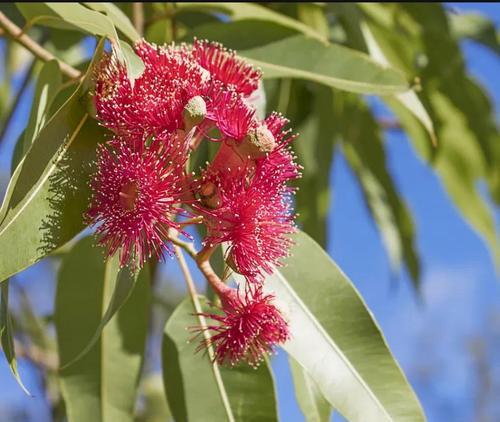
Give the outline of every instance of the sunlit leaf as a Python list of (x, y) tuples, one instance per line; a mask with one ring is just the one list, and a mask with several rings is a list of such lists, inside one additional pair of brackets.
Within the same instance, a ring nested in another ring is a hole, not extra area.
[[(95, 158), (97, 143), (105, 138), (104, 130), (88, 116), (86, 103), (89, 80), (85, 79), (71, 97), (47, 123), (37, 136), (28, 152), (15, 171), (8, 186), (0, 211), (0, 248), (3, 252), (0, 256), (0, 281), (5, 279), (38, 261), (55, 249), (68, 241), (84, 227), (83, 214), (88, 206), (89, 187), (88, 180), (92, 162)], [(96, 53), (95, 60), (99, 59), (102, 48), (102, 42)], [(92, 74), (94, 64), (91, 65), (88, 75)]]
[(353, 284), (316, 242), (301, 232), (294, 236), (296, 244), (292, 251), (292, 258), (286, 260), (285, 266), (276, 270), (274, 275), (268, 276), (264, 284), (264, 291), (275, 295), (277, 305), (289, 321), (291, 339), (282, 347), (304, 368), (334, 409), (351, 421), (397, 421), (401, 420), (424, 421), (425, 417), (416, 397), (399, 366), (393, 357), (377, 324)]
[(121, 11), (116, 5), (110, 2), (85, 2), (84, 5), (92, 9), (104, 13), (112, 21), (116, 28), (124, 34), (130, 41), (134, 42), (140, 39), (140, 35), (135, 28), (126, 14)]
[(331, 406), (328, 402), (322, 395), (318, 387), (315, 382), (297, 362), (292, 357), (288, 357), (295, 389), (295, 393), (298, 403), (307, 422), (329, 422), (332, 410)]
[(20, 140), (20, 144), (16, 146), (11, 167), (12, 173), (19, 163), (21, 158), (25, 156), (29, 148), (45, 124), (48, 119), (50, 109), (52, 102), (55, 97), (62, 82), (62, 76), (57, 60), (51, 60), (43, 65), (38, 76), (28, 124)]

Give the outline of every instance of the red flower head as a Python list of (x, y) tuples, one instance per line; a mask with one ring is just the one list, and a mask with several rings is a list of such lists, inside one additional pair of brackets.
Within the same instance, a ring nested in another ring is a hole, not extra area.
[(106, 146), (100, 146), (97, 159), (98, 169), (91, 186), (93, 193), (91, 204), (86, 216), (90, 224), (97, 225), (96, 233), (100, 235), (100, 243), (106, 247), (109, 257), (120, 249), (120, 263), (125, 266), (131, 261), (134, 268), (143, 264), (153, 254), (159, 259), (163, 258), (164, 252), (170, 250), (167, 239), (169, 227), (179, 228), (172, 220), (173, 215), (184, 213), (179, 206), (183, 203), (187, 187), (184, 172), (184, 167), (187, 156), (186, 138), (179, 134), (160, 136), (147, 148), (143, 142), (134, 142), (120, 138), (115, 138)]
[(97, 116), (104, 125), (118, 134), (132, 134), (139, 137), (145, 134), (149, 136), (158, 134), (166, 130), (172, 131), (183, 127), (183, 109), (190, 99), (205, 93), (209, 84), (210, 76), (193, 58), (191, 51), (184, 46), (158, 47), (141, 40), (135, 47), (136, 52), (144, 63), (145, 68), (141, 76), (137, 78), (133, 84), (129, 80), (124, 64), (118, 62), (115, 54), (104, 59), (97, 77), (95, 97)]
[[(263, 294), (260, 287), (252, 288), (247, 285), (244, 296), (233, 290), (230, 297), (223, 298), (222, 303), (221, 314), (206, 314), (202, 315), (216, 321), (218, 325), (211, 325), (206, 328), (216, 333), (210, 337), (210, 344), (215, 348), (215, 360), (220, 364), (228, 363), (232, 365), (244, 361), (255, 367), (259, 365), (266, 355), (273, 352), (276, 345), (282, 344), (289, 339), (289, 331), (287, 323), (277, 308), (272, 304), (273, 296)], [(207, 344), (203, 341), (198, 348), (201, 349)]]
[(221, 82), (227, 87), (248, 97), (254, 91), (258, 88), (258, 82), (261, 77), (261, 72), (243, 60), (237, 57), (235, 52), (224, 48), (221, 44), (212, 42), (195, 40), (193, 51), (195, 57), (203, 68), (209, 71), (213, 79)]
[(233, 91), (222, 90), (219, 85), (213, 85), (210, 91), (210, 97), (208, 107), (207, 119), (213, 122), (220, 131), (224, 139), (232, 139), (240, 141), (246, 136), (249, 131), (255, 124), (254, 118), (255, 114), (255, 109), (239, 94)]
[(260, 166), (253, 175), (247, 168), (212, 174), (208, 170), (202, 183), (202, 188), (213, 187), (213, 193), (207, 201), (201, 200), (205, 208), (199, 207), (205, 215), (208, 233), (205, 243), (210, 246), (229, 241), (228, 263), (238, 272), (255, 280), (262, 278), (262, 272), (273, 273), (272, 265), (279, 265), (281, 259), (287, 255), (292, 242), (288, 235), (295, 231), (290, 196), (293, 190), (287, 187), (284, 180), (280, 179), (279, 169), (268, 166)]

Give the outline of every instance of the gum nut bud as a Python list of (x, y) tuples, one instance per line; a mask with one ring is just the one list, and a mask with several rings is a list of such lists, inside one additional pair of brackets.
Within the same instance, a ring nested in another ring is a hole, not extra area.
[(185, 106), (183, 112), (183, 117), (185, 125), (187, 130), (201, 123), (204, 119), (207, 113), (206, 104), (204, 100), (201, 96), (195, 96), (190, 99)]
[(273, 151), (275, 147), (276, 143), (273, 135), (267, 127), (262, 125), (254, 129), (251, 129), (239, 147), (239, 151), (242, 155), (246, 156), (250, 156), (252, 158), (260, 158)]

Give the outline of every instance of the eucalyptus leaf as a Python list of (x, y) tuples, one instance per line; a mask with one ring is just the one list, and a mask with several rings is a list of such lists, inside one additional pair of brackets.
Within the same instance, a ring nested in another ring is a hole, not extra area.
[(305, 418), (306, 422), (329, 422), (332, 410), (331, 406), (328, 402), (322, 395), (318, 387), (315, 382), (297, 362), (291, 357), (289, 357), (289, 362), (295, 389), (295, 393), (298, 403)]
[[(195, 337), (189, 330), (200, 324), (197, 317), (193, 315), (193, 306), (187, 297), (176, 309), (166, 323), (162, 349), (163, 363), (163, 375), (167, 397), (172, 414), (177, 422), (195, 421), (202, 420), (207, 422), (238, 421), (244, 422), (251, 421), (278, 421), (273, 379), (268, 362), (263, 362), (257, 370), (243, 364), (230, 368), (222, 367), (212, 363), (206, 353), (195, 351), (202, 336)], [(223, 382), (219, 383), (214, 375), (214, 364), (220, 372)], [(207, 310), (206, 301), (202, 298), (203, 308)], [(226, 396), (223, 400), (222, 395)]]
[(15, 5), (29, 23), (38, 23), (44, 25), (61, 29), (77, 30), (94, 35), (106, 37), (117, 40), (118, 36), (112, 21), (107, 16), (83, 6), (79, 3), (57, 3), (53, 2), (37, 3), (26, 3), (20, 2)]
[(16, 151), (14, 154), (11, 167), (13, 172), (19, 163), (21, 158), (25, 156), (29, 148), (45, 124), (48, 119), (51, 105), (55, 97), (62, 82), (62, 76), (57, 60), (52, 60), (43, 64), (38, 76), (28, 124), (22, 136), (20, 146), (16, 145)]
[(144, 355), (148, 322), (148, 310), (150, 301), (149, 282), (147, 271), (142, 272), (128, 300), (109, 321), (99, 339), (83, 358), (67, 368), (67, 363), (86, 346), (90, 337), (99, 330), (107, 304), (113, 291), (116, 273), (112, 274), (109, 263), (105, 263), (102, 250), (96, 247), (93, 238), (87, 237), (79, 241), (63, 261), (59, 272), (55, 308), (55, 322), (60, 360), (65, 369), (59, 371), (62, 394), (64, 398), (69, 421), (121, 422), (134, 421), (134, 408)]
[(18, 370), (13, 338), (13, 330), (11, 316), (9, 313), (8, 305), (9, 301), (9, 279), (0, 285), (0, 340), (3, 352), (12, 374), (23, 391), (29, 396), (31, 396), (31, 394), (24, 385), (22, 381)]
[(11, 179), (0, 210), (0, 248), (3, 252), (0, 257), (0, 281), (5, 279), (38, 261), (55, 249), (68, 241), (84, 228), (83, 215), (87, 208), (89, 192), (88, 179), (92, 169), (90, 165), (95, 159), (97, 143), (105, 139), (105, 131), (94, 121), (89, 118), (87, 110), (89, 79), (102, 51), (102, 41), (99, 45), (86, 77), (72, 96), (50, 119), (35, 139), (28, 152), (16, 169)]
[(129, 40), (133, 42), (138, 41), (141, 37), (126, 14), (121, 10), (114, 4), (110, 2), (85, 2), (84, 5), (93, 10), (104, 13), (113, 23), (115, 27), (125, 35)]
[[(334, 408), (350, 421), (425, 421), (425, 417), (416, 396), (390, 351), (380, 329), (353, 284), (316, 242), (304, 233), (300, 232), (293, 237), (296, 244), (291, 252), (292, 256), (272, 276), (268, 276), (264, 284), (264, 292), (275, 295), (275, 302), (289, 322), (291, 338), (283, 347), (307, 372), (317, 385), (323, 395)], [(235, 276), (238, 282), (242, 282), (241, 276)]]
[(206, 11), (213, 14), (227, 14), (235, 22), (246, 20), (262, 21), (272, 23), (305, 35), (322, 41), (326, 40), (325, 36), (319, 31), (301, 22), (283, 14), (274, 11), (261, 5), (253, 3), (215, 2), (181, 2), (177, 4), (177, 9), (181, 12), (189, 10), (199, 10)]

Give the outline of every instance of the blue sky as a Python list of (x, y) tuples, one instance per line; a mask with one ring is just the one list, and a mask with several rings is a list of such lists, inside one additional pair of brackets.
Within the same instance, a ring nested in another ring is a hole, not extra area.
[[(439, 181), (429, 167), (415, 156), (405, 136), (399, 133), (389, 133), (387, 140), (388, 162), (398, 187), (413, 212), (418, 231), (417, 244), (423, 263), (422, 303), (417, 302), (407, 274), (391, 279), (387, 257), (376, 229), (364, 206), (359, 189), (342, 156), (337, 154), (331, 176), (333, 191), (328, 231), (329, 241), (328, 251), (355, 283), (383, 329), (390, 346), (420, 398), (430, 421), (476, 421), (475, 406), (478, 391), (477, 364), (470, 350), (470, 344), (475, 338), (485, 341), (487, 353), (500, 345), (500, 285), (486, 246), (475, 232), (465, 223), (449, 200)], [(9, 421), (6, 409), (23, 407), (32, 420), (41, 421), (50, 420), (43, 397), (26, 398), (10, 376), (6, 364), (0, 358), (0, 422)], [(483, 47), (466, 41), (463, 45), (469, 70), (492, 94), (498, 115), (500, 108), (500, 60)], [(26, 286), (31, 297), (36, 298), (37, 308), (43, 314), (51, 308), (54, 291), (52, 271), (47, 263), (41, 263), (22, 274), (16, 281)], [(284, 354), (279, 353), (274, 363), (277, 372), (280, 413), (284, 421), (303, 421), (293, 396), (293, 389)], [(5, 142), (0, 147), (0, 193), (4, 189), (13, 146), (26, 121), (28, 101), (23, 101)], [(500, 29), (500, 4), (484, 4), (450, 3), (457, 10), (477, 10), (487, 15)], [(39, 389), (39, 376), (22, 360), (19, 367), (29, 387), (36, 393)], [(496, 390), (500, 391), (500, 358), (489, 360)], [(500, 421), (500, 409), (491, 401), (491, 410)], [(29, 100), (33, 92), (30, 88), (24, 100)]]

